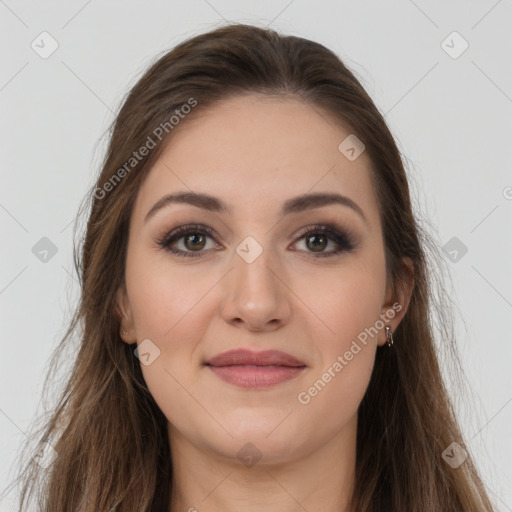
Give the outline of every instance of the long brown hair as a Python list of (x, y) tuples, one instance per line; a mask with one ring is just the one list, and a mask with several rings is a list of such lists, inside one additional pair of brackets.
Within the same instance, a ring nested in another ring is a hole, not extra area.
[[(372, 177), (377, 193), (383, 230), (388, 280), (395, 284), (409, 276), (403, 258), (410, 258), (414, 265), (414, 287), (408, 310), (396, 331), (394, 348), (378, 348), (373, 374), (358, 412), (356, 483), (352, 503), (355, 510), (363, 512), (468, 511), (494, 510), (469, 455), (459, 467), (452, 467), (441, 454), (454, 442), (466, 447), (443, 379), (437, 352), (440, 345), (451, 352), (458, 369), (453, 331), (434, 277), (435, 243), (419, 224), (411, 207), (409, 187), (402, 157), (380, 112), (355, 76), (333, 52), (318, 43), (254, 26), (234, 23), (188, 39), (157, 59), (128, 93), (110, 129), (109, 144), (100, 175), (80, 210), (88, 218), (85, 236), (75, 250), (75, 265), (81, 284), (81, 299), (67, 331), (54, 353), (45, 386), (51, 381), (60, 356), (76, 337), (79, 345), (69, 378), (55, 406), (43, 419), (36, 438), (53, 447), (57, 454), (49, 468), (42, 470), (35, 460), (29, 460), (20, 473), (23, 484), (20, 496), (20, 512), (34, 496), (40, 511), (167, 511), (173, 478), (166, 419), (146, 387), (134, 349), (119, 338), (120, 323), (115, 293), (123, 284), (129, 220), (137, 191), (173, 131), (204, 108), (231, 96), (254, 93), (298, 98), (340, 121), (364, 143), (372, 164)], [(427, 248), (434, 255), (427, 259)]]

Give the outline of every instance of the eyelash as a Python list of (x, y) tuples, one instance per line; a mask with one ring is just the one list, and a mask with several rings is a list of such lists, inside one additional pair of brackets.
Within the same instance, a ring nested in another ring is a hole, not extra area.
[[(351, 252), (355, 247), (355, 241), (353, 235), (348, 231), (340, 230), (334, 226), (329, 224), (317, 224), (302, 231), (296, 241), (302, 240), (311, 234), (316, 234), (325, 235), (336, 243), (340, 248), (330, 252), (321, 252), (305, 251), (310, 253), (316, 257), (330, 257), (335, 256), (343, 252)], [(199, 257), (204, 251), (185, 251), (170, 247), (170, 244), (180, 240), (189, 234), (200, 234), (208, 236), (215, 240), (215, 232), (210, 228), (203, 225), (196, 224), (181, 226), (169, 232), (159, 239), (155, 241), (161, 248), (174, 255), (181, 257)]]

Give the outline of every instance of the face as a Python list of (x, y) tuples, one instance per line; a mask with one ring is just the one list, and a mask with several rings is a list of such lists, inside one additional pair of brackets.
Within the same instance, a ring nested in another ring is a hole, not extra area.
[[(351, 162), (337, 147), (351, 133), (319, 110), (299, 101), (251, 95), (221, 102), (179, 126), (140, 188), (131, 216), (124, 288), (118, 294), (125, 343), (138, 343), (142, 372), (150, 392), (168, 420), (171, 446), (181, 440), (219, 457), (234, 457), (249, 442), (256, 446), (264, 462), (277, 463), (304, 456), (356, 426), (358, 407), (369, 383), (377, 346), (386, 343), (385, 324), (394, 331), (406, 309), (405, 299), (388, 298), (382, 232), (376, 196), (371, 181), (370, 160), (365, 152)], [(211, 198), (186, 202), (161, 198), (176, 193), (206, 194)], [(213, 360), (217, 355), (244, 348), (257, 359), (229, 358)], [(332, 200), (320, 199), (300, 202), (297, 196), (330, 194)], [(261, 356), (261, 351), (278, 351)], [(333, 194), (343, 197), (333, 202)]]

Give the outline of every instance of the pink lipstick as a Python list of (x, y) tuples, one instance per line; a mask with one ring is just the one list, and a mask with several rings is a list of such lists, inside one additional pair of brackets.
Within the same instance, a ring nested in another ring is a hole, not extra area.
[(210, 359), (205, 363), (218, 377), (227, 382), (243, 388), (267, 388), (292, 379), (301, 373), (308, 365), (289, 354), (279, 351), (272, 350), (257, 352), (242, 349), (238, 349), (222, 353)]

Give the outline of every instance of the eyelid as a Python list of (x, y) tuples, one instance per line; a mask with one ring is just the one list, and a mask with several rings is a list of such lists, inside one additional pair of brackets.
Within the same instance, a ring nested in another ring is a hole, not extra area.
[(336, 236), (341, 235), (346, 237), (349, 242), (355, 245), (356, 237), (350, 229), (340, 226), (338, 226), (334, 223), (317, 223), (301, 229), (293, 236), (294, 240), (303, 238), (307, 234), (313, 232), (324, 232), (331, 235)]

